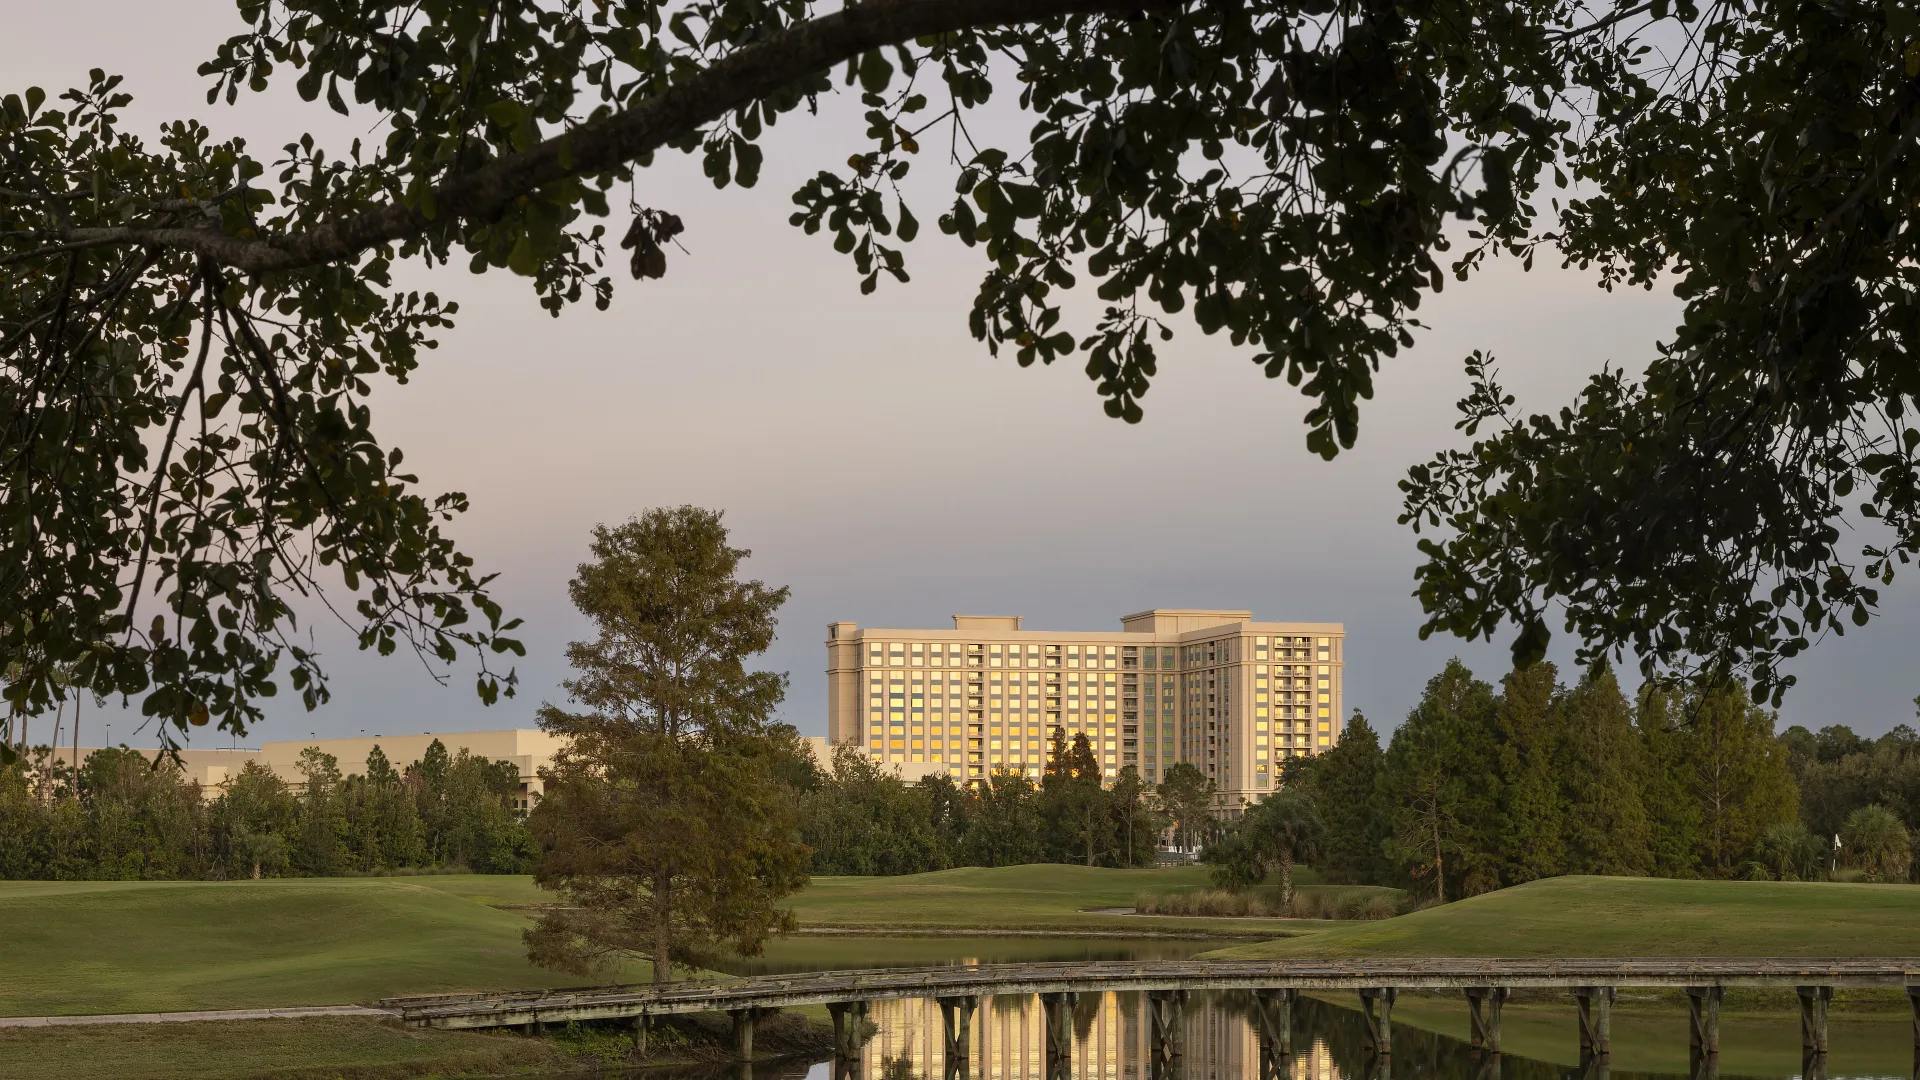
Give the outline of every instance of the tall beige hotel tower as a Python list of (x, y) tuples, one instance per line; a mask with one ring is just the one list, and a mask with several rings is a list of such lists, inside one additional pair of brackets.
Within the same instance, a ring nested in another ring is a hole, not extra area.
[(1038, 776), (1044, 766), (1053, 727), (1087, 735), (1109, 778), (1130, 764), (1153, 783), (1175, 762), (1191, 762), (1216, 783), (1226, 806), (1256, 800), (1272, 788), (1281, 760), (1321, 752), (1338, 743), (1342, 730), (1343, 624), (1253, 622), (1249, 611), (1157, 609), (1123, 617), (1120, 632), (1023, 631), (1020, 616), (954, 616), (952, 630), (861, 629), (849, 621), (830, 624), (828, 634), (829, 743), (863, 746), (873, 759), (912, 776), (941, 771), (964, 783), (1006, 768)]

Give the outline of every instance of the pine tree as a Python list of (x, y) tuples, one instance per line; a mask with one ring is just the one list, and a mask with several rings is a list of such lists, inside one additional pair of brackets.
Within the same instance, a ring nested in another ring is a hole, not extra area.
[(1424, 696), (1395, 735), (1383, 760), (1382, 787), (1391, 807), (1392, 831), (1387, 849), (1414, 881), (1430, 881), (1436, 899), (1485, 892), (1498, 887), (1497, 826), (1500, 791), (1493, 734), (1495, 706), (1493, 691), (1455, 658), (1428, 683)]
[(1563, 873), (1566, 857), (1563, 843), (1564, 807), (1555, 761), (1561, 723), (1556, 709), (1557, 669), (1552, 663), (1541, 662), (1506, 675), (1496, 711), (1502, 793), (1499, 832), (1499, 857), (1503, 884), (1514, 884)]
[(1688, 734), (1683, 721), (1683, 704), (1672, 690), (1650, 683), (1642, 687), (1635, 712), (1635, 722), (1643, 752), (1642, 803), (1649, 821), (1649, 848), (1654, 876), (1686, 878), (1699, 876), (1702, 816), (1700, 806), (1693, 796), (1688, 759)]
[(1603, 660), (1590, 665), (1579, 685), (1565, 695), (1559, 710), (1563, 719), (1560, 774), (1564, 785), (1565, 872), (1623, 876), (1648, 874), (1655, 863), (1650, 846), (1650, 825), (1642, 791), (1643, 751), (1633, 728), (1632, 713), (1610, 665)]
[(567, 658), (578, 675), (564, 684), (578, 712), (547, 705), (540, 710), (540, 726), (570, 740), (542, 775), (546, 794), (529, 819), (541, 848), (534, 881), (562, 898), (525, 936), (535, 963), (578, 974), (606, 971), (632, 956), (649, 959), (656, 983), (671, 979), (671, 967), (720, 947), (753, 956), (770, 934), (792, 928), (794, 917), (777, 903), (806, 883), (810, 853), (800, 840), (795, 798), (776, 778), (788, 771), (779, 759), (804, 753), (793, 730), (772, 720), (785, 691), (785, 677), (745, 666), (773, 641), (777, 612), (788, 592), (736, 576), (747, 551), (731, 547), (719, 512), (684, 507), (653, 510), (621, 526), (595, 528), (591, 562), (582, 564), (568, 589), (576, 607), (595, 624), (595, 638), (570, 644)]
[(1172, 820), (1177, 840), (1186, 850), (1191, 851), (1211, 838), (1215, 824), (1212, 809), (1215, 784), (1191, 762), (1179, 762), (1166, 769), (1157, 790), (1158, 800)]
[(1774, 737), (1775, 715), (1752, 703), (1744, 687), (1730, 680), (1689, 695), (1684, 746), (1688, 775), (1701, 820), (1699, 858), (1701, 865), (1713, 876), (1730, 876), (1768, 826), (1793, 820), (1798, 814), (1798, 795), (1788, 770), (1786, 751)]
[(1379, 789), (1383, 754), (1378, 737), (1364, 715), (1356, 711), (1345, 727), (1338, 745), (1319, 755), (1289, 759), (1282, 775), (1286, 786), (1300, 785), (1311, 795), (1324, 823), (1317, 868), (1329, 881), (1377, 885), (1385, 878), (1384, 847), (1391, 829)]

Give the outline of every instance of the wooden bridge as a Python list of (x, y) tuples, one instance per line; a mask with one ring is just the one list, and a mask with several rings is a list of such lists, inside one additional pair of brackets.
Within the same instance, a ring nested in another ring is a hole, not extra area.
[(1013, 964), (834, 971), (665, 984), (481, 995), (413, 996), (382, 1001), (409, 1026), (447, 1028), (528, 1027), (573, 1021), (630, 1020), (643, 1047), (650, 1018), (722, 1010), (733, 1017), (737, 1049), (750, 1059), (755, 1019), (785, 1006), (826, 1005), (834, 1019), (836, 1053), (845, 1060), (857, 1057), (869, 1002), (908, 998), (937, 1000), (945, 1018), (946, 1059), (965, 1068), (972, 1014), (983, 997), (1036, 994), (1044, 1004), (1048, 1069), (1067, 1060), (1073, 1004), (1078, 994), (1136, 990), (1147, 995), (1153, 1061), (1164, 1065), (1182, 1057), (1182, 1014), (1188, 993), (1235, 989), (1253, 994), (1265, 1076), (1291, 1053), (1291, 1003), (1304, 991), (1354, 991), (1360, 996), (1370, 1050), (1383, 1057), (1391, 1054), (1391, 1010), (1400, 990), (1459, 990), (1467, 998), (1473, 1047), (1499, 1054), (1501, 1006), (1513, 989), (1569, 991), (1578, 1008), (1582, 1057), (1602, 1058), (1610, 1053), (1610, 1009), (1616, 988), (1681, 988), (1689, 1001), (1690, 1047), (1697, 1062), (1718, 1056), (1718, 1013), (1728, 987), (1792, 987), (1800, 999), (1803, 1048), (1822, 1059), (1827, 1051), (1827, 1007), (1835, 987), (1904, 988), (1912, 1007), (1916, 1056), (1920, 1061), (1920, 958), (1856, 959), (1748, 958), (1528, 959), (1431, 958), (1351, 960), (1086, 962)]

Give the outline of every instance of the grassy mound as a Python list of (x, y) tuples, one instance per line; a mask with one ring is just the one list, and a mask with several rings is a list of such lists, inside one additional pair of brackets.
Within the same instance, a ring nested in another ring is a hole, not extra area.
[(1830, 883), (1733, 882), (1591, 877), (1563, 877), (1543, 880), (1382, 921), (1340, 925), (1323, 933), (1227, 948), (1206, 955), (1221, 958), (1392, 956), (1576, 957), (1647, 956), (1920, 956), (1920, 887)]
[(943, 929), (1030, 929), (1071, 931), (1098, 930), (1124, 933), (1173, 932), (1253, 934), (1282, 932), (1289, 924), (1273, 920), (1263, 929), (1245, 919), (1155, 918), (1095, 913), (1102, 908), (1131, 908), (1141, 892), (1163, 893), (1203, 889), (1209, 880), (1203, 867), (1128, 870), (1053, 864), (1037, 864), (991, 868), (973, 867), (894, 877), (820, 877), (790, 901), (804, 927)]
[(0, 980), (0, 1015), (82, 1014), (268, 1007), (368, 1002), (390, 994), (578, 984), (579, 979), (538, 969), (526, 962), (521, 936), (526, 916), (458, 895), (456, 881), (374, 878), (225, 882), (0, 882), (0, 926), (7, 958)]

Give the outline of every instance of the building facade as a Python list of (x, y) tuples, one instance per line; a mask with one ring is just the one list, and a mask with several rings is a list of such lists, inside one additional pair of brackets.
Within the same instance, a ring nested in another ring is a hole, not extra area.
[(952, 630), (878, 629), (841, 621), (828, 625), (828, 742), (863, 746), (875, 761), (904, 768), (942, 766), (955, 780), (976, 781), (1002, 768), (1040, 775), (1054, 728), (1088, 737), (1108, 779), (1130, 764), (1153, 783), (1175, 762), (1191, 762), (1214, 781), (1227, 807), (1257, 800), (1272, 788), (1282, 760), (1329, 750), (1343, 732), (1343, 624), (1254, 622), (1249, 611), (1157, 609), (1123, 617), (1120, 632), (1024, 631), (1020, 617), (955, 616)]

